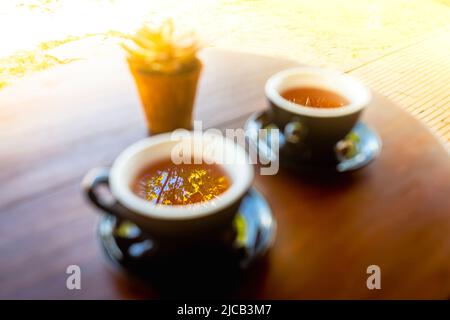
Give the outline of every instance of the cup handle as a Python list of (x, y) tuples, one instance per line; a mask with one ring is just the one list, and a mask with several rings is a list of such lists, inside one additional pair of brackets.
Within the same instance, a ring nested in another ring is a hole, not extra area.
[(83, 191), (89, 200), (97, 207), (105, 212), (121, 218), (123, 217), (123, 213), (119, 206), (118, 202), (114, 199), (107, 199), (99, 193), (99, 187), (104, 186), (109, 190), (109, 168), (101, 167), (103, 168), (95, 168), (89, 171), (85, 176), (82, 181), (82, 187)]

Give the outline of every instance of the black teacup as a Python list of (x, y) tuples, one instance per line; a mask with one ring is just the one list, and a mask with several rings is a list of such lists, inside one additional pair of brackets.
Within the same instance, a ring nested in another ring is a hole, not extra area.
[[(279, 128), (284, 135), (285, 144), (281, 146), (281, 152), (287, 152), (294, 155), (300, 161), (318, 163), (336, 162), (335, 145), (350, 132), (358, 120), (365, 107), (369, 104), (371, 97), (369, 90), (358, 80), (348, 75), (336, 71), (310, 67), (300, 67), (282, 71), (272, 76), (266, 83), (265, 92), (270, 105), (269, 115), (274, 125)], [(321, 108), (297, 104), (282, 97), (282, 93), (287, 90), (302, 87), (311, 87), (333, 92), (339, 94), (347, 100), (348, 104), (333, 108)]]
[[(251, 187), (253, 180), (253, 166), (248, 163), (246, 151), (233, 141), (218, 134), (195, 134), (186, 130), (187, 135), (181, 138), (171, 133), (156, 135), (137, 142), (123, 151), (114, 162), (112, 169), (95, 169), (87, 174), (83, 182), (84, 191), (93, 204), (100, 209), (123, 220), (133, 221), (138, 227), (159, 239), (175, 239), (179, 242), (192, 239), (213, 233), (219, 229), (228, 227), (236, 215), (241, 201)], [(172, 158), (173, 152), (181, 146), (187, 146), (200, 152), (203, 160), (207, 156), (209, 161), (219, 164), (231, 179), (231, 185), (219, 197), (212, 200), (186, 205), (164, 205), (151, 203), (135, 194), (132, 189), (133, 182), (141, 171), (151, 163), (168, 157)], [(99, 192), (102, 185), (110, 190), (113, 199), (108, 199)], [(223, 155), (227, 156), (228, 161), (223, 163)]]

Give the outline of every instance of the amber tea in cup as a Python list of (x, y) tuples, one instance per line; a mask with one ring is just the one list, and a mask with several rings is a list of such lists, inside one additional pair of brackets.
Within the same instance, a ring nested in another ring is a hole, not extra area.
[(349, 100), (339, 94), (332, 91), (319, 88), (311, 87), (297, 87), (289, 89), (282, 92), (281, 95), (283, 98), (289, 101), (302, 106), (320, 108), (335, 108), (342, 107), (349, 104)]
[(154, 204), (169, 205), (187, 205), (212, 200), (218, 197), (230, 187), (230, 178), (220, 166), (216, 164), (208, 164), (204, 163), (198, 164), (193, 163), (189, 164), (174, 164), (170, 158), (161, 160), (150, 165), (139, 173), (132, 186), (133, 192), (140, 197)]

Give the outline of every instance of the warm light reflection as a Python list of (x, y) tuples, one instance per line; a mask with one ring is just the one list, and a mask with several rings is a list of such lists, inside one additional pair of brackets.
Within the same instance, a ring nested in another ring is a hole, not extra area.
[[(343, 68), (348, 68), (369, 60), (412, 39), (418, 38), (430, 31), (449, 26), (450, 16), (449, 0), (348, 0), (344, 1), (316, 0), (262, 0), (258, 1), (242, 0), (206, 0), (186, 1), (170, 0), (160, 1), (138, 0), (13, 0), (0, 2), (0, 83), (1, 87), (27, 74), (95, 54), (100, 46), (116, 50), (114, 38), (121, 33), (133, 31), (144, 21), (172, 17), (178, 25), (187, 26), (199, 34), (206, 43), (235, 50), (249, 51), (295, 59), (310, 64)], [(88, 41), (88, 49), (80, 43)]]

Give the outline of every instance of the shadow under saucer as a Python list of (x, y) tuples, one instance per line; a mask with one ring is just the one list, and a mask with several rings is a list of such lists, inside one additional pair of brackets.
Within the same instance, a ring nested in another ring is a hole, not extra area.
[(261, 276), (262, 272), (253, 272), (264, 264), (264, 259), (274, 240), (276, 229), (276, 224), (270, 208), (261, 194), (252, 188), (244, 198), (235, 219), (231, 225), (213, 239), (209, 238), (200, 243), (190, 246), (185, 244), (182, 239), (170, 244), (170, 250), (166, 250), (165, 244), (158, 242), (149, 234), (143, 231), (136, 225), (128, 221), (118, 219), (112, 215), (106, 214), (102, 216), (98, 228), (98, 233), (101, 245), (108, 258), (123, 271), (148, 283), (163, 297), (173, 298), (178, 297), (200, 297), (207, 298), (229, 296), (239, 287), (241, 283), (254, 274)]

